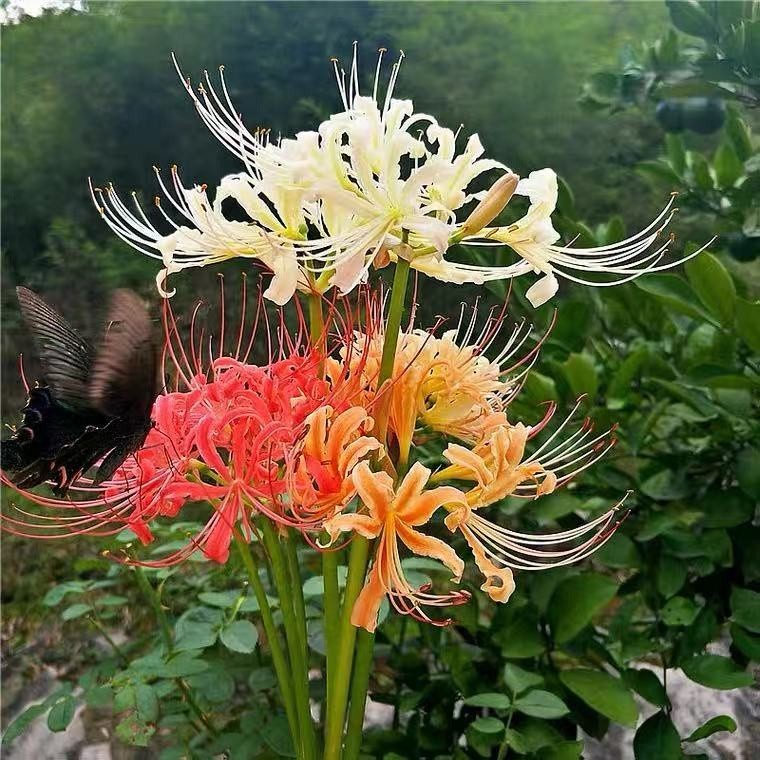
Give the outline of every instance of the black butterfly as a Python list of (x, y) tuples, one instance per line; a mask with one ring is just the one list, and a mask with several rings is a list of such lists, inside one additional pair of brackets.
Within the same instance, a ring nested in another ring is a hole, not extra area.
[(113, 294), (104, 340), (97, 351), (64, 319), (31, 290), (18, 286), (17, 295), (22, 314), (33, 336), (43, 369), (44, 383), (36, 383), (23, 410), (23, 421), (12, 437), (2, 443), (0, 466), (18, 486), (28, 489), (52, 479), (55, 493), (65, 494), (73, 481), (103, 459), (94, 477), (95, 484), (109, 479), (130, 454), (140, 448), (151, 428), (151, 410), (159, 389), (159, 358), (150, 318), (141, 300), (130, 290), (118, 290)]

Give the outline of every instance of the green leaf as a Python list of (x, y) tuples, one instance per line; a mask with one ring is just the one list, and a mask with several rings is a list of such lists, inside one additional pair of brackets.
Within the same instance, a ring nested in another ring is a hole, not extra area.
[(138, 719), (136, 715), (128, 716), (116, 726), (116, 734), (121, 740), (130, 745), (141, 747), (147, 747), (156, 729), (155, 725), (146, 723)]
[(736, 303), (736, 327), (739, 335), (749, 347), (755, 351), (760, 351), (760, 302), (752, 302), (739, 298)]
[(615, 596), (618, 586), (612, 579), (597, 573), (587, 572), (569, 578), (560, 583), (554, 592), (547, 615), (556, 642), (562, 643), (571, 639), (590, 623), (593, 617)]
[(701, 153), (689, 152), (688, 155), (690, 167), (693, 174), (696, 185), (703, 190), (710, 190), (714, 189), (714, 183), (707, 160)]
[(733, 587), (730, 600), (733, 620), (744, 628), (754, 633), (760, 633), (760, 593), (747, 589)]
[(666, 469), (658, 472), (646, 479), (641, 485), (641, 491), (652, 499), (660, 501), (669, 501), (681, 499), (688, 494), (689, 490), (684, 474), (670, 469)]
[(696, 618), (701, 608), (693, 601), (684, 597), (674, 596), (664, 605), (661, 611), (661, 617), (664, 623), (668, 626), (683, 626), (690, 625)]
[(733, 106), (728, 109), (726, 125), (726, 132), (730, 140), (739, 159), (743, 162), (747, 161), (753, 154), (753, 148), (751, 134), (746, 122), (742, 119), (739, 111)]
[(189, 622), (182, 626), (180, 635), (176, 638), (175, 649), (178, 651), (187, 651), (207, 648), (211, 646), (215, 643), (218, 636), (218, 629), (214, 624), (197, 622), (189, 623)]
[(730, 142), (724, 141), (718, 147), (713, 159), (713, 167), (715, 171), (717, 184), (722, 188), (730, 188), (743, 174), (743, 163), (739, 158), (733, 146)]
[(631, 392), (631, 385), (635, 377), (638, 375), (641, 368), (649, 357), (650, 351), (649, 346), (641, 346), (627, 356), (618, 368), (608, 386), (607, 390), (608, 406), (610, 401), (627, 399)]
[(669, 310), (689, 316), (699, 320), (710, 318), (694, 297), (693, 292), (687, 283), (678, 276), (671, 274), (650, 274), (635, 281), (634, 285), (641, 290), (655, 297), (666, 306)]
[(92, 607), (88, 604), (80, 603), (79, 603), (68, 606), (62, 613), (60, 618), (64, 621), (70, 621), (80, 617), (92, 611)]
[(655, 579), (657, 590), (666, 598), (671, 596), (681, 589), (686, 580), (687, 574), (687, 568), (683, 561), (669, 555), (664, 554), (659, 557), (656, 570)]
[(665, 139), (668, 158), (672, 167), (678, 175), (682, 175), (686, 166), (686, 153), (683, 138), (678, 134), (666, 133)]
[(506, 663), (504, 667), (504, 680), (508, 688), (516, 695), (521, 693), (532, 687), (542, 683), (543, 679), (540, 675), (526, 670), (512, 663)]
[(250, 689), (255, 692), (274, 688), (277, 684), (277, 680), (274, 672), (268, 667), (260, 667), (252, 670), (249, 675), (248, 684)]
[(714, 733), (726, 731), (733, 733), (737, 729), (737, 725), (735, 721), (731, 716), (725, 715), (720, 715), (712, 718), (696, 729), (683, 741), (691, 742), (695, 742), (713, 735)]
[(176, 678), (186, 677), (203, 672), (209, 668), (208, 663), (204, 660), (199, 659), (191, 653), (181, 653), (164, 664), (155, 675), (168, 678)]
[(545, 719), (554, 719), (566, 715), (569, 711), (564, 702), (558, 697), (550, 692), (542, 690), (533, 690), (515, 700), (514, 704), (514, 708), (520, 712), (533, 717)]
[(653, 671), (646, 669), (628, 669), (623, 672), (622, 676), (625, 683), (650, 703), (658, 707), (666, 707), (669, 703), (667, 694), (659, 678)]
[(623, 682), (605, 672), (586, 669), (572, 669), (560, 672), (559, 676), (562, 683), (585, 703), (599, 713), (612, 720), (627, 726), (635, 727), (638, 716), (638, 709), (635, 701), (630, 691)]
[(721, 528), (734, 527), (751, 521), (755, 511), (755, 505), (752, 499), (747, 497), (738, 487), (725, 490), (714, 489), (707, 492), (703, 498), (698, 501), (696, 505), (698, 509), (704, 512), (703, 526), (707, 528)]
[(246, 593), (241, 589), (235, 589), (222, 592), (205, 592), (198, 595), (198, 599), (206, 605), (213, 607), (217, 607), (226, 609), (234, 606), (242, 594)]
[(583, 741), (563, 741), (555, 743), (551, 746), (541, 748), (535, 755), (536, 760), (580, 760), (584, 747)]
[(572, 353), (563, 364), (562, 368), (570, 386), (571, 390), (576, 397), (585, 394), (591, 399), (595, 398), (599, 384), (597, 372), (592, 358), (588, 354), (582, 353)]
[(635, 760), (680, 760), (682, 756), (679, 735), (671, 720), (665, 712), (658, 712), (647, 720), (638, 728), (633, 743)]
[(225, 670), (217, 666), (208, 670), (203, 673), (193, 676), (188, 679), (188, 684), (193, 690), (197, 690), (204, 698), (210, 702), (217, 703), (225, 702), (232, 698), (235, 690), (235, 682), (233, 677)]
[(51, 708), (47, 718), (47, 725), (50, 730), (54, 732), (58, 732), (63, 731), (67, 728), (74, 716), (76, 707), (75, 699), (69, 695), (64, 695), (56, 700)]
[(487, 708), (504, 710), (508, 709), (512, 703), (510, 697), (504, 694), (490, 692), (477, 694), (467, 698), (464, 701), (465, 704), (476, 707), (487, 707)]
[(611, 538), (607, 540), (595, 554), (596, 560), (603, 565), (612, 568), (634, 568), (640, 566), (641, 562), (638, 550), (634, 542), (626, 535), (618, 531)]
[(696, 682), (714, 689), (728, 690), (748, 686), (753, 683), (753, 676), (744, 670), (728, 657), (710, 654), (704, 654), (692, 658), (681, 664), (683, 670), (687, 677)]
[(42, 604), (49, 607), (56, 606), (62, 601), (67, 594), (72, 593), (82, 593), (90, 587), (89, 583), (78, 581), (70, 581), (58, 585), (48, 590), (43, 599)]
[(754, 636), (736, 624), (732, 624), (730, 629), (733, 645), (737, 647), (742, 653), (750, 659), (756, 661), (760, 661), (760, 636)]
[(470, 728), (485, 734), (495, 734), (503, 732), (505, 725), (500, 719), (493, 717), (481, 717), (472, 722)]
[(25, 710), (15, 719), (8, 725), (2, 736), (2, 743), (4, 746), (9, 745), (19, 736), (20, 736), (33, 721), (48, 710), (48, 706), (47, 702), (32, 705)]
[(254, 625), (248, 620), (237, 620), (222, 629), (220, 635), (221, 642), (230, 650), (242, 653), (249, 653), (253, 652), (258, 641), (258, 632)]
[(135, 691), (135, 705), (139, 718), (145, 722), (156, 722), (159, 712), (159, 705), (158, 698), (155, 691), (152, 686), (144, 683), (136, 684)]
[(669, 188), (678, 187), (681, 183), (681, 178), (671, 165), (663, 160), (649, 160), (636, 163), (636, 171), (644, 175), (665, 181)]
[(748, 447), (740, 451), (736, 458), (735, 469), (737, 480), (740, 488), (751, 498), (760, 501), (760, 450), (752, 447)]
[[(305, 581), (303, 585), (303, 593), (305, 597), (324, 596), (324, 579), (322, 575), (318, 575), (310, 578)], [(347, 567), (344, 565), (339, 565), (337, 571), (339, 587), (344, 587), (347, 579)]]
[(696, 0), (666, 0), (666, 5), (669, 10), (672, 24), (679, 30), (689, 35), (700, 37), (707, 40), (715, 40), (717, 36), (717, 29), (712, 18)]
[(217, 608), (201, 607), (193, 607), (184, 612), (177, 621), (175, 625), (176, 642), (175, 647), (178, 651), (188, 651), (213, 646), (218, 636), (218, 630), (223, 618), (222, 610)]
[(284, 715), (278, 715), (263, 725), (261, 730), (261, 734), (268, 746), (280, 757), (296, 757), (287, 720)]
[(720, 320), (723, 325), (729, 326), (733, 324), (736, 301), (736, 289), (731, 276), (720, 261), (714, 256), (708, 252), (703, 252), (686, 263), (685, 268), (686, 274), (690, 284), (705, 307)]
[(501, 647), (501, 652), (504, 658), (520, 659), (534, 657), (546, 651), (546, 643), (538, 628), (537, 620), (527, 618), (514, 620), (510, 626), (509, 630), (505, 630), (497, 640)]

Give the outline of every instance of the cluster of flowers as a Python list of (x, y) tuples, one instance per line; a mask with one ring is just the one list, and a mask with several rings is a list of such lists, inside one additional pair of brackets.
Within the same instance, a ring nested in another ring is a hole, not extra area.
[[(185, 187), (175, 166), (168, 184), (156, 168), (159, 184), (178, 222), (155, 200), (169, 230), (163, 233), (150, 221), (133, 193), (135, 211), (130, 210), (112, 186), (91, 189), (93, 200), (110, 229), (134, 248), (164, 264), (157, 279), (159, 290), (167, 296), (166, 276), (184, 269), (218, 263), (233, 257), (251, 257), (267, 267), (274, 274), (265, 296), (282, 306), (298, 291), (324, 293), (333, 287), (346, 294), (366, 279), (369, 269), (396, 259), (403, 234), (409, 236), (404, 251), (414, 270), (447, 282), (477, 284), (535, 273), (543, 275), (526, 292), (535, 307), (549, 300), (558, 290), (557, 276), (588, 285), (608, 286), (680, 263), (661, 263), (671, 239), (656, 243), (675, 212), (673, 196), (658, 216), (642, 231), (613, 245), (582, 249), (562, 245), (551, 220), (559, 196), (555, 171), (541, 168), (522, 180), (502, 163), (484, 157), (484, 149), (476, 133), (469, 137), (463, 150), (456, 149), (459, 133), (440, 125), (431, 115), (415, 112), (413, 102), (392, 97), (403, 56), (393, 65), (382, 103), (379, 91), (384, 49), (379, 53), (371, 97), (360, 93), (356, 46), (349, 75), (334, 63), (343, 109), (312, 131), (299, 132), (294, 138), (271, 141), (269, 130), (248, 131), (230, 98), (222, 68), (218, 91), (207, 73), (198, 93), (176, 68), (202, 119), (214, 136), (244, 163), (245, 171), (222, 178), (211, 201), (205, 184)], [(450, 246), (461, 244), (512, 249), (518, 260), (506, 265), (478, 265), (445, 258)], [(526, 196), (531, 204), (525, 216), (506, 226), (489, 226), (514, 194)], [(232, 199), (249, 221), (231, 220), (224, 212), (225, 201)], [(462, 220), (463, 210), (477, 200), (481, 203)], [(486, 175), (499, 175), (489, 190)]]
[[(482, 587), (495, 601), (506, 602), (514, 589), (512, 570), (536, 570), (579, 561), (605, 543), (619, 523), (621, 502), (591, 521), (557, 534), (535, 536), (514, 531), (488, 520), (486, 509), (510, 496), (533, 499), (552, 492), (599, 459), (614, 443), (611, 430), (597, 435), (588, 420), (572, 421), (579, 405), (551, 431), (554, 405), (532, 426), (511, 420), (507, 410), (537, 355), (540, 342), (519, 357), (531, 330), (521, 323), (508, 333), (503, 309), (481, 318), (464, 310), (454, 330), (398, 328), (403, 297), (392, 308), (399, 320), (386, 322), (384, 297), (364, 286), (370, 269), (393, 264), (449, 282), (477, 284), (534, 273), (542, 275), (526, 292), (534, 307), (554, 296), (559, 276), (590, 285), (612, 285), (680, 262), (661, 263), (669, 242), (656, 243), (674, 213), (673, 198), (645, 230), (616, 244), (584, 250), (562, 245), (550, 219), (557, 202), (557, 177), (551, 169), (535, 171), (522, 181), (502, 163), (487, 159), (476, 134), (458, 151), (458, 135), (393, 95), (401, 61), (395, 62), (382, 104), (378, 96), (383, 51), (378, 59), (371, 98), (360, 94), (356, 49), (348, 76), (335, 64), (343, 108), (313, 131), (271, 142), (267, 131), (249, 132), (233, 106), (222, 74), (219, 92), (207, 77), (198, 94), (185, 84), (202, 118), (217, 139), (243, 161), (246, 171), (223, 178), (211, 202), (205, 185), (185, 188), (175, 167), (170, 185), (158, 180), (180, 223), (155, 202), (170, 229), (160, 233), (135, 199), (135, 212), (126, 207), (113, 187), (92, 188), (92, 197), (107, 223), (127, 243), (162, 262), (157, 288), (168, 297), (167, 276), (184, 269), (247, 256), (271, 270), (271, 282), (259, 295), (251, 328), (247, 324), (245, 287), (241, 320), (232, 349), (226, 345), (224, 308), (216, 344), (197, 328), (196, 311), (185, 335), (164, 301), (165, 362), (176, 384), (155, 400), (152, 429), (143, 447), (100, 486), (81, 474), (65, 500), (24, 492), (46, 510), (41, 514), (19, 509), (5, 518), (5, 527), (20, 534), (46, 538), (82, 533), (111, 535), (128, 526), (142, 543), (151, 542), (154, 521), (177, 516), (190, 502), (210, 505), (207, 523), (182, 549), (147, 564), (170, 566), (201, 550), (211, 561), (226, 562), (234, 535), (250, 538), (262, 518), (299, 531), (315, 546), (328, 551), (347, 534), (374, 540), (374, 554), (367, 581), (353, 608), (352, 623), (374, 631), (383, 598), (399, 611), (435, 625), (447, 622), (429, 614), (428, 608), (460, 603), (469, 597), (464, 590), (438, 594), (430, 587), (417, 587), (404, 575), (402, 552), (439, 559), (459, 582), (465, 568), (451, 541), (434, 536), (433, 516), (445, 511), (439, 534), (461, 534), (485, 580)], [(512, 248), (518, 260), (502, 267), (455, 262), (448, 249), (462, 243)], [(413, 446), (433, 438), (443, 441), (441, 466), (435, 471), (411, 456)], [(528, 196), (527, 214), (508, 226), (492, 225), (514, 194)], [(327, 320), (307, 326), (296, 291), (327, 310)], [(282, 307), (293, 298), (298, 321), (294, 330), (281, 309), (273, 327), (263, 298)], [(263, 362), (250, 362), (257, 335), (269, 350)], [(228, 219), (228, 200), (235, 200), (249, 221)], [(486, 174), (499, 175), (483, 188)]]
[[(609, 431), (596, 436), (586, 420), (564, 439), (560, 433), (572, 422), (568, 417), (534, 453), (526, 455), (526, 443), (550, 423), (554, 407), (534, 427), (508, 421), (506, 412), (538, 350), (536, 345), (519, 360), (513, 359), (529, 338), (529, 327), (518, 323), (493, 359), (485, 353), (500, 337), (506, 323), (504, 312), (492, 313), (477, 327), (477, 311), (443, 334), (410, 328), (400, 334), (392, 375), (383, 385), (378, 383), (384, 339), (382, 299), (361, 290), (359, 324), (356, 305), (330, 303), (325, 334), (311, 341), (299, 310), (297, 330), (288, 329), (281, 310), (275, 329), (260, 297), (250, 328), (244, 303), (232, 350), (225, 350), (225, 309), (222, 301), (219, 341), (211, 341), (198, 326), (195, 311), (185, 340), (169, 305), (164, 306), (165, 371), (177, 384), (157, 398), (153, 412), (154, 425), (143, 447), (108, 481), (97, 486), (83, 474), (71, 488), (71, 498), (56, 499), (31, 492), (21, 493), (47, 509), (43, 515), (23, 511), (5, 518), (5, 528), (21, 535), (48, 538), (87, 533), (107, 536), (128, 527), (143, 544), (153, 541), (152, 522), (177, 516), (187, 504), (201, 502), (211, 507), (206, 524), (181, 550), (143, 564), (168, 567), (200, 550), (213, 561), (226, 562), (234, 532), (248, 538), (255, 532), (257, 515), (302, 532), (313, 544), (325, 549), (346, 531), (377, 540), (372, 568), (353, 612), (353, 623), (374, 631), (382, 598), (387, 596), (396, 610), (439, 625), (447, 621), (429, 617), (424, 608), (466, 602), (466, 591), (437, 594), (409, 583), (401, 566), (401, 543), (413, 553), (442, 561), (460, 581), (465, 565), (448, 542), (420, 531), (440, 508), (446, 512), (445, 528), (464, 537), (485, 580), (483, 588), (495, 601), (507, 601), (514, 588), (512, 568), (533, 570), (575, 562), (601, 546), (614, 532), (619, 505), (579, 528), (552, 535), (530, 536), (503, 528), (482, 516), (481, 510), (511, 495), (530, 499), (550, 492), (596, 461), (613, 443)], [(449, 465), (435, 472), (417, 461), (405, 472), (412, 443), (436, 434), (451, 440), (443, 454)], [(251, 350), (263, 334), (270, 349), (265, 364), (250, 363)], [(379, 405), (387, 409), (388, 437), (373, 435)]]

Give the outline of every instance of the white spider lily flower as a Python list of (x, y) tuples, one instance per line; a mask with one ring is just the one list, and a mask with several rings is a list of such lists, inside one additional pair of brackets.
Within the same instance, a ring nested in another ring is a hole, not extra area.
[[(476, 240), (464, 239), (469, 245), (507, 245), (521, 257), (522, 263), (505, 267), (474, 267), (454, 264), (449, 267), (447, 262), (438, 264), (439, 270), (455, 269), (463, 282), (479, 282), (516, 276), (530, 270), (544, 275), (526, 291), (526, 295), (534, 307), (542, 305), (556, 293), (559, 285), (556, 275), (577, 283), (600, 287), (622, 284), (647, 273), (661, 271), (677, 266), (702, 252), (713, 242), (714, 238), (697, 250), (676, 260), (660, 264), (673, 239), (670, 235), (657, 247), (657, 243), (676, 211), (674, 194), (659, 215), (645, 229), (626, 239), (609, 245), (586, 248), (576, 248), (556, 244), (560, 237), (552, 224), (551, 217), (556, 207), (558, 195), (557, 175), (553, 170), (547, 168), (532, 172), (528, 178), (520, 181), (514, 193), (529, 197), (530, 206), (526, 215), (510, 226), (483, 229)], [(611, 278), (602, 281), (590, 279), (573, 272), (600, 274)]]
[[(245, 171), (222, 178), (211, 204), (203, 186), (184, 188), (175, 169), (171, 188), (158, 179), (172, 214), (157, 204), (170, 229), (160, 233), (136, 202), (135, 212), (126, 207), (112, 187), (92, 191), (94, 201), (112, 230), (136, 249), (162, 262), (164, 269), (157, 279), (162, 294), (170, 295), (164, 284), (168, 275), (189, 267), (204, 266), (238, 256), (256, 259), (273, 271), (274, 279), (266, 295), (282, 304), (299, 289), (323, 292), (333, 286), (345, 293), (367, 278), (370, 267), (404, 255), (415, 270), (446, 282), (481, 284), (534, 272), (543, 275), (526, 293), (536, 307), (556, 294), (559, 277), (600, 287), (625, 282), (647, 272), (669, 268), (691, 257), (660, 265), (669, 241), (651, 251), (673, 214), (673, 199), (647, 229), (619, 243), (584, 250), (561, 245), (551, 220), (557, 201), (557, 179), (552, 169), (543, 169), (520, 181), (503, 163), (486, 158), (478, 135), (470, 135), (463, 150), (457, 152), (458, 133), (440, 125), (432, 116), (416, 112), (412, 101), (393, 98), (403, 54), (393, 65), (383, 99), (378, 96), (384, 51), (379, 52), (371, 96), (360, 93), (357, 45), (348, 74), (333, 61), (343, 109), (323, 122), (316, 131), (299, 132), (295, 137), (270, 141), (268, 130), (249, 131), (232, 103), (221, 66), (217, 89), (207, 72), (197, 92), (174, 64), (201, 118), (215, 137), (243, 162)], [(512, 248), (520, 260), (503, 267), (447, 261), (446, 251), (455, 243)], [(510, 226), (487, 228), (514, 192), (530, 197), (528, 214)], [(249, 218), (241, 222), (226, 218), (221, 204), (233, 198)], [(502, 173), (489, 192), (472, 187), (486, 172)], [(477, 200), (481, 203), (466, 216), (463, 208)], [(587, 278), (586, 273), (607, 276), (603, 282)]]

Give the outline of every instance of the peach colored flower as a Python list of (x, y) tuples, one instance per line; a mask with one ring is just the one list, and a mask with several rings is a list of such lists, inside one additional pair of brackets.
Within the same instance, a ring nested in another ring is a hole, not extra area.
[(387, 596), (395, 609), (425, 622), (442, 624), (447, 621), (433, 621), (424, 610), (422, 606), (441, 606), (465, 602), (470, 597), (466, 592), (458, 591), (443, 595), (431, 595), (426, 587), (414, 588), (405, 577), (401, 562), (399, 542), (415, 554), (439, 560), (451, 570), (455, 581), (460, 579), (465, 565), (448, 544), (436, 538), (421, 534), (416, 528), (427, 523), (435, 511), (444, 504), (464, 504), (464, 496), (457, 488), (441, 487), (425, 490), (431, 471), (420, 463), (415, 463), (399, 485), (395, 488), (392, 479), (386, 472), (372, 472), (367, 462), (361, 462), (353, 471), (353, 482), (366, 510), (351, 514), (340, 514), (324, 524), (334, 540), (340, 532), (355, 531), (366, 538), (379, 539), (375, 551), (373, 563), (365, 585), (356, 602), (352, 614), (352, 623), (371, 632), (375, 630), (381, 602)]

